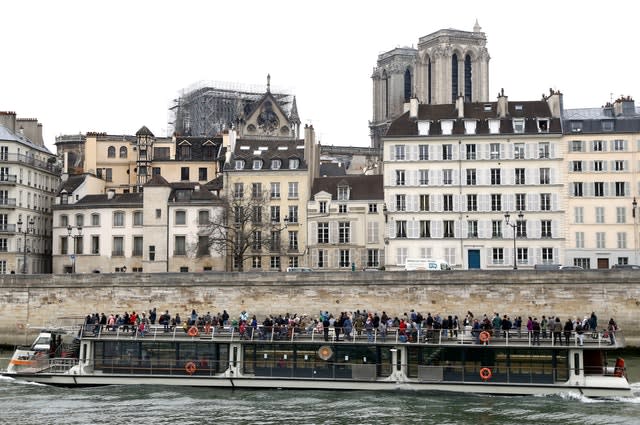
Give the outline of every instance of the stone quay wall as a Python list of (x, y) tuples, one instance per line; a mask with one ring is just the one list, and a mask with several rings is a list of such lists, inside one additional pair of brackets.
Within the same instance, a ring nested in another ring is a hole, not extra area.
[(233, 319), (243, 310), (256, 315), (261, 323), (266, 314), (298, 313), (316, 317), (321, 309), (334, 314), (344, 311), (364, 310), (382, 312), (399, 316), (413, 309), (424, 314), (428, 312), (462, 317), (470, 310), (477, 317), (497, 313), (523, 317), (525, 323), (528, 316), (557, 315), (563, 322), (568, 317), (589, 315), (595, 310), (602, 328), (612, 316), (624, 331), (628, 346), (640, 346), (640, 331), (637, 326), (640, 310), (640, 274), (637, 270), (547, 271), (499, 271), (383, 272), (243, 273), (82, 274), (70, 275), (0, 275), (0, 345), (31, 344), (39, 326), (79, 323), (88, 313), (116, 313), (148, 311), (156, 306), (158, 313), (168, 310), (173, 317), (177, 312), (185, 319), (194, 308), (200, 314), (228, 311)]

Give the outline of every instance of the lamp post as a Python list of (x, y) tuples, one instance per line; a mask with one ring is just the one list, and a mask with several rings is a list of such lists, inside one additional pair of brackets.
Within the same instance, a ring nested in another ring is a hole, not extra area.
[(637, 209), (638, 203), (635, 197), (634, 196), (632, 203), (632, 216), (633, 220), (634, 240), (634, 264), (638, 264), (638, 231), (637, 224), (638, 226), (637, 217), (636, 211)]
[(77, 234), (75, 235), (72, 234), (74, 228), (70, 225), (67, 226), (68, 236), (73, 238), (74, 243), (73, 244), (73, 254), (71, 255), (72, 263), (72, 273), (75, 274), (76, 272), (76, 256), (78, 252), (77, 247), (77, 240), (82, 237), (82, 226), (76, 226)]
[(22, 228), (23, 222), (20, 217), (17, 223), (18, 229), (18, 233), (23, 234), (24, 243), (23, 248), (23, 261), (21, 273), (26, 275), (27, 271), (27, 238), (28, 234), (34, 232), (34, 225), (35, 223), (32, 217), (26, 224), (25, 228), (23, 233)]
[(517, 271), (517, 262), (516, 239), (518, 222), (522, 222), (524, 215), (521, 210), (518, 214), (518, 221), (510, 222), (510, 218), (511, 216), (509, 212), (504, 213), (505, 220), (505, 224), (513, 229), (513, 269)]

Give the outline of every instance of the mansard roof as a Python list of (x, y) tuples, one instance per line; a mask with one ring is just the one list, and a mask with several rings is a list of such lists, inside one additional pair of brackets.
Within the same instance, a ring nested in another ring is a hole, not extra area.
[(235, 169), (235, 160), (245, 160), (244, 170), (254, 170), (253, 165), (253, 159), (259, 159), (263, 161), (262, 170), (271, 170), (271, 161), (275, 159), (281, 159), (281, 164), (279, 170), (289, 170), (289, 159), (299, 159), (299, 163), (296, 170), (307, 170), (307, 165), (304, 159), (304, 140), (293, 140), (289, 139), (281, 140), (268, 139), (270, 140), (250, 139), (237, 139), (230, 163), (225, 164), (225, 169), (230, 170)]
[(311, 192), (312, 196), (323, 191), (331, 194), (333, 200), (337, 200), (338, 186), (347, 185), (350, 189), (350, 200), (356, 201), (359, 200), (384, 200), (383, 185), (383, 175), (345, 175), (347, 176), (321, 177), (314, 179)]
[(123, 193), (121, 194), (117, 193), (113, 194), (112, 198), (109, 198), (110, 194), (102, 194), (86, 195), (70, 207), (88, 208), (86, 207), (111, 207), (115, 208), (120, 207), (143, 207), (143, 194), (138, 192), (139, 193)]

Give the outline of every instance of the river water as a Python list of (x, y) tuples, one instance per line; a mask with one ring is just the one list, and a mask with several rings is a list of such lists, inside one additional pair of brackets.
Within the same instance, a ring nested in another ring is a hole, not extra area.
[(0, 377), (0, 424), (28, 425), (61, 424), (161, 425), (204, 424), (478, 424), (516, 424), (521, 425), (568, 424), (640, 424), (640, 357), (626, 357), (626, 364), (634, 367), (629, 371), (634, 393), (633, 398), (610, 400), (597, 400), (576, 396), (529, 396), (499, 397), (465, 394), (396, 391), (384, 392), (295, 390), (235, 390), (150, 386), (114, 386), (91, 388), (56, 388), (43, 385), (26, 383)]

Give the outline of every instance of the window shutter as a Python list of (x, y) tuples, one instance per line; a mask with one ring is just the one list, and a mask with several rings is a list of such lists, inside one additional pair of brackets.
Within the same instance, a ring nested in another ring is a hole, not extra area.
[(311, 252), (311, 266), (309, 267), (319, 267), (318, 260), (318, 250), (316, 249), (312, 249)]
[(549, 155), (551, 159), (555, 159), (555, 152), (556, 148), (555, 143), (550, 143), (549, 151)]
[(529, 211), (539, 211), (540, 209), (539, 200), (539, 196), (541, 195), (530, 193), (529, 192), (526, 196), (526, 210)]
[(394, 161), (396, 160), (395, 155), (395, 145), (390, 145), (389, 148), (389, 157), (390, 161)]
[(332, 220), (329, 224), (329, 243), (333, 244), (338, 243), (338, 226), (337, 222), (333, 221)]
[(551, 226), (552, 236), (554, 238), (559, 238), (560, 236), (559, 221), (557, 220), (552, 220)]
[(356, 226), (356, 222), (352, 221), (350, 222), (349, 223), (349, 243), (353, 244), (356, 243), (357, 239), (356, 240), (357, 235)]
[[(551, 197), (551, 210), (553, 211), (557, 211), (558, 209), (558, 194), (554, 193), (553, 193)], [(570, 189), (571, 191), (571, 188)]]
[(433, 220), (431, 221), (432, 229), (432, 237), (435, 238), (442, 238), (443, 236), (443, 225), (441, 220)]
[(317, 243), (317, 224), (316, 222), (312, 222), (311, 224), (310, 222), (310, 233), (309, 237), (310, 245), (316, 245)]
[(528, 235), (529, 238), (533, 237), (538, 239), (541, 238), (541, 221), (539, 220), (535, 220), (532, 227), (533, 227), (532, 231), (533, 235)]

